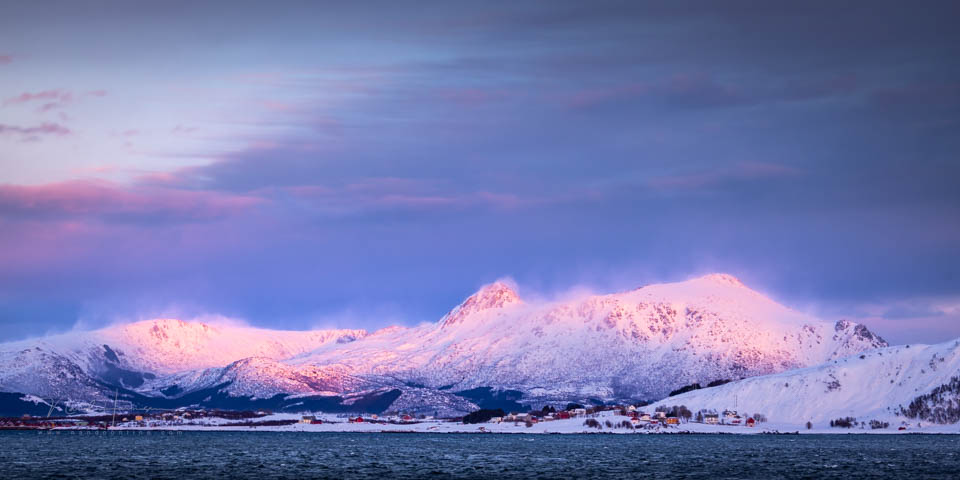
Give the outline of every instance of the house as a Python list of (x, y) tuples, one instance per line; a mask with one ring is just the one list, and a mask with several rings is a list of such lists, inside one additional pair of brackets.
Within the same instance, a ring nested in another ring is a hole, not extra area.
[(745, 425), (748, 427), (754, 427), (756, 422), (754, 418), (747, 418)]
[(587, 410), (584, 408), (577, 408), (572, 410), (572, 415), (575, 416), (583, 416), (587, 414)]
[(501, 422), (503, 419), (503, 417), (491, 417), (491, 420), (490, 418), (489, 423), (501, 423)]
[(734, 419), (738, 417), (737, 411), (724, 410), (723, 414), (722, 423), (727, 424), (732, 424)]
[(504, 421), (521, 422), (526, 420), (527, 419), (527, 415), (525, 414), (511, 413), (510, 414), (504, 417), (503, 419)]
[(703, 416), (704, 420), (704, 423), (708, 424), (715, 425), (719, 423), (719, 415), (714, 413), (708, 413)]
[(656, 411), (655, 413), (654, 411), (654, 416), (659, 419), (663, 419), (666, 418), (666, 412), (662, 411)]
[(665, 424), (668, 425), (679, 425), (679, 418), (674, 416), (670, 416), (665, 418)]
[(651, 416), (650, 415), (646, 413), (640, 412), (638, 418), (642, 421), (648, 422), (651, 420)]
[(556, 413), (555, 416), (558, 419), (570, 419), (571, 417), (570, 413), (565, 411), (561, 411)]
[(626, 409), (627, 412), (636, 412), (637, 410), (638, 409), (634, 406), (632, 405), (628, 405)]
[(143, 421), (144, 417), (141, 415), (136, 415), (134, 418), (135, 421), (139, 422)]
[(361, 415), (357, 417), (353, 418), (350, 418), (350, 423), (363, 423), (364, 421), (364, 420)]
[(640, 424), (641, 422), (642, 421), (638, 418), (636, 417), (631, 417), (630, 421), (632, 425), (634, 425), (635, 426)]
[(300, 423), (305, 424), (310, 424), (316, 421), (317, 420), (315, 416), (311, 415), (304, 415), (301, 420)]

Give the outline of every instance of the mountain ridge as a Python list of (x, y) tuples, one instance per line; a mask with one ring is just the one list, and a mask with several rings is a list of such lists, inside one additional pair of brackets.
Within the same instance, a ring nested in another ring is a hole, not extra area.
[[(756, 376), (810, 366), (888, 345), (864, 326), (847, 321), (827, 322), (780, 305), (726, 274), (711, 274), (682, 282), (648, 285), (629, 291), (550, 301), (526, 301), (506, 282), (495, 282), (479, 289), (437, 321), (414, 327), (388, 327), (371, 333), (361, 329), (293, 331), (159, 319), (0, 345), (0, 383), (0, 390), (102, 401), (111, 385), (167, 399), (206, 389), (219, 389), (224, 395), (266, 399), (278, 395), (330, 395), (407, 389), (402, 404), (428, 408), (431, 401), (464, 408), (449, 393), (484, 388), (520, 392), (532, 402), (596, 399), (624, 401), (654, 400), (687, 383)], [(62, 378), (63, 371), (73, 372), (71, 378)]]

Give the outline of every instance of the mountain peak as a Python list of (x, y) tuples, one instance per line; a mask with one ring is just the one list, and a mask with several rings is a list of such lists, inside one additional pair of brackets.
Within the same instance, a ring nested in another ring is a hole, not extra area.
[(724, 273), (711, 273), (698, 278), (696, 280), (708, 281), (714, 283), (724, 285), (730, 285), (739, 287), (743, 287), (745, 286), (739, 279), (732, 275)]
[(446, 326), (461, 323), (465, 318), (473, 314), (486, 310), (503, 308), (511, 305), (523, 303), (514, 289), (504, 282), (499, 281), (483, 286), (483, 287), (452, 310), (441, 320), (441, 325)]
[(485, 285), (478, 290), (471, 298), (475, 297), (486, 300), (500, 300), (519, 301), (519, 297), (515, 290), (509, 285), (502, 281), (498, 281)]

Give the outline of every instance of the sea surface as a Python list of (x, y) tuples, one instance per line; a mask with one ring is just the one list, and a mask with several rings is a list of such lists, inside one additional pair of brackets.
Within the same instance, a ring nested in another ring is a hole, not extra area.
[(960, 435), (565, 435), (225, 432), (77, 432), (43, 433), (27, 431), (1, 431), (0, 436), (0, 478), (182, 479), (201, 478), (265, 479), (308, 478), (350, 479), (463, 478), (574, 478), (597, 479), (654, 478), (841, 478), (846, 479), (869, 478), (960, 478)]

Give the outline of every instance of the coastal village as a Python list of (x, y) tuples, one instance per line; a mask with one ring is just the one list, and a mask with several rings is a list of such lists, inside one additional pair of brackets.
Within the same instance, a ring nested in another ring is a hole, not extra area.
[(436, 418), (432, 416), (395, 412), (383, 414), (325, 414), (321, 412), (310, 414), (275, 413), (268, 410), (242, 411), (187, 409), (106, 414), (81, 415), (66, 417), (41, 417), (29, 416), (0, 418), (0, 429), (39, 430), (132, 430), (216, 428), (220, 429), (282, 427), (313, 425), (342, 426), (349, 430), (369, 431), (371, 427), (404, 426), (408, 427), (428, 425), (426, 429), (447, 425), (471, 426), (473, 431), (486, 432), (494, 426), (530, 428), (534, 426), (560, 422), (568, 424), (577, 422), (588, 430), (630, 429), (661, 430), (692, 422), (706, 425), (754, 427), (766, 419), (762, 415), (744, 416), (732, 410), (699, 412), (695, 416), (684, 407), (662, 408), (648, 412), (633, 405), (587, 407), (571, 403), (567, 408), (560, 410), (551, 407), (525, 412), (513, 412), (505, 413), (501, 410), (480, 410), (464, 417)]
[(269, 410), (242, 411), (181, 408), (174, 410), (81, 414), (66, 417), (23, 415), (19, 417), (0, 417), (0, 430), (32, 430), (49, 433), (137, 433), (220, 430), (225, 431), (357, 432), (370, 433), (529, 433), (549, 434), (606, 433), (740, 433), (835, 433), (855, 431), (859, 433), (957, 433), (955, 426), (901, 422), (892, 428), (889, 422), (872, 419), (859, 421), (852, 416), (812, 425), (809, 421), (804, 425), (770, 423), (763, 413), (748, 414), (729, 409), (691, 411), (684, 406), (658, 406), (652, 409), (646, 406), (622, 405), (585, 406), (572, 403), (561, 409), (546, 405), (539, 410), (505, 412), (500, 409), (482, 409), (461, 417), (438, 418), (430, 415), (396, 412), (351, 414), (318, 412), (304, 413), (273, 412)]

